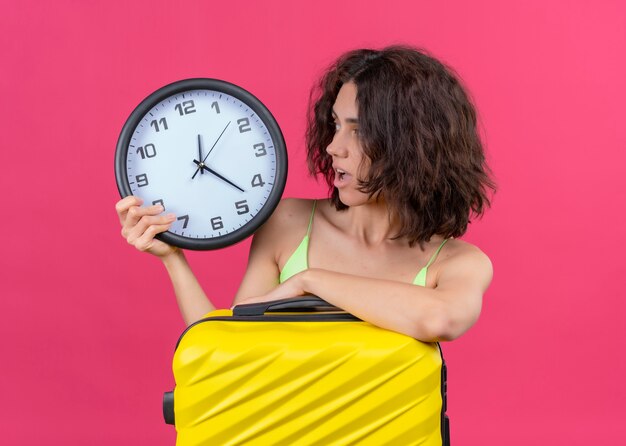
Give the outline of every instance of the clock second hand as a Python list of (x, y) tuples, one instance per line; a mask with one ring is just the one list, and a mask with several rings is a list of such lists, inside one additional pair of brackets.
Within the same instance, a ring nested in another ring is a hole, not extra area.
[(235, 184), (204, 164), (205, 163), (194, 159), (193, 161), (197, 166), (198, 164), (198, 169), (204, 169), (221, 179), (226, 182), (238, 189), (242, 192), (246, 192), (244, 190)]

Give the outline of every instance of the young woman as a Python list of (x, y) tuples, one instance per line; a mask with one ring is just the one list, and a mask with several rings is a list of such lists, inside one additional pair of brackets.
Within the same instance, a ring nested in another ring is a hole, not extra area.
[[(309, 171), (323, 176), (329, 185), (330, 199), (283, 199), (269, 220), (253, 235), (247, 269), (233, 304), (259, 302), (312, 294), (373, 324), (428, 342), (454, 340), (469, 329), (479, 317), (483, 295), (492, 280), (492, 265), (488, 257), (477, 247), (456, 238), (466, 233), (471, 211), (480, 216), (490, 203), (485, 189), (494, 189), (476, 127), (476, 113), (463, 87), (448, 68), (422, 51), (413, 48), (396, 46), (378, 50), (356, 50), (343, 55), (332, 65), (312, 93), (307, 139)], [(142, 207), (139, 198), (130, 196), (119, 201), (116, 206), (125, 239), (137, 248), (160, 257), (169, 273), (183, 318), (188, 325), (214, 309), (186, 262), (184, 252), (153, 238), (169, 228), (175, 217), (162, 216), (159, 206)]]

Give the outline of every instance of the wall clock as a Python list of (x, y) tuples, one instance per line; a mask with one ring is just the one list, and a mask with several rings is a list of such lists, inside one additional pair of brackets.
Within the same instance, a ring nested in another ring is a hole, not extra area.
[(162, 204), (168, 213), (178, 216), (169, 230), (156, 236), (162, 241), (185, 249), (200, 250), (218, 249), (239, 242), (250, 235), (266, 221), (278, 205), (286, 183), (287, 173), (287, 153), (283, 136), (275, 119), (261, 101), (239, 86), (218, 79), (198, 78), (178, 81), (160, 88), (141, 102), (131, 114), (123, 127), (116, 146), (115, 165), (116, 182), (121, 196), (135, 195), (143, 199), (145, 205)]

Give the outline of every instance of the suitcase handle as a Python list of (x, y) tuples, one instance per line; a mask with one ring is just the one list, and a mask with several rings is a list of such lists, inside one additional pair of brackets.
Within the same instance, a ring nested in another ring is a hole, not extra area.
[(233, 316), (259, 316), (263, 315), (267, 312), (294, 311), (298, 312), (303, 311), (331, 312), (343, 311), (343, 310), (330, 304), (317, 296), (313, 295), (303, 295), (298, 297), (282, 299), (274, 301), (254, 303), (250, 304), (241, 304), (233, 307)]

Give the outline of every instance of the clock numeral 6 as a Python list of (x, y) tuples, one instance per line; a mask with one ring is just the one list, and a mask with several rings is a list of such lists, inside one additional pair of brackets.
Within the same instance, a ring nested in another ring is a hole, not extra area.
[(240, 133), (243, 133), (251, 130), (250, 124), (248, 118), (242, 118), (236, 121), (239, 126), (239, 129)]
[(151, 144), (146, 144), (145, 146), (141, 146), (137, 148), (136, 153), (139, 153), (142, 159), (148, 158), (152, 158), (156, 156), (156, 150), (154, 144), (149, 143)]
[(236, 214), (241, 215), (249, 213), (249, 208), (247, 204), (247, 200), (243, 200), (235, 203), (235, 206), (238, 210)]
[(210, 220), (213, 230), (218, 230), (223, 228), (224, 226), (220, 216), (216, 217), (215, 217)]
[(262, 179), (261, 174), (255, 174), (251, 182), (251, 186), (254, 187), (263, 187), (265, 184)]
[(267, 152), (265, 148), (265, 144), (261, 142), (262, 143), (254, 144), (253, 148), (255, 151), (255, 156), (258, 157), (264, 156), (268, 153)]
[(149, 183), (148, 178), (146, 174), (141, 174), (136, 176), (135, 175), (135, 179), (138, 187), (143, 187), (149, 185)]
[(195, 107), (194, 101), (193, 100), (189, 100), (175, 105), (175, 109), (179, 112), (180, 116), (196, 112)]

